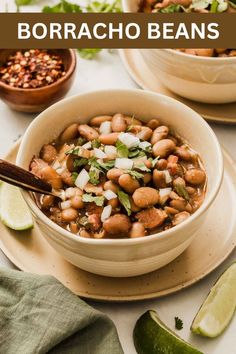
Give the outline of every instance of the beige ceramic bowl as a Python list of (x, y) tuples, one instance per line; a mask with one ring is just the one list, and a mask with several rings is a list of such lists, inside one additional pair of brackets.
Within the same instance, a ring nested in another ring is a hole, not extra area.
[[(190, 55), (170, 49), (139, 49), (145, 61), (155, 76), (157, 76), (168, 89), (181, 96), (195, 101), (207, 103), (218, 104), (236, 102), (236, 57), (226, 58), (212, 58)], [(123, 0), (123, 9), (127, 12), (137, 12), (139, 7), (140, 0)]]
[(208, 209), (217, 195), (222, 180), (223, 164), (220, 146), (215, 135), (207, 123), (195, 112), (181, 103), (171, 98), (165, 96), (139, 90), (106, 90), (83, 94), (63, 100), (49, 108), (38, 116), (31, 124), (24, 135), (17, 158), (17, 164), (27, 169), (33, 156), (38, 154), (43, 144), (47, 143), (56, 138), (65, 127), (74, 122), (86, 123), (94, 116), (104, 114), (113, 114), (117, 112), (122, 112), (146, 121), (154, 117), (160, 118), (162, 122), (174, 128), (176, 132), (192, 144), (193, 148), (199, 152), (206, 168), (208, 179), (208, 188), (204, 202), (194, 215), (178, 226), (163, 232), (146, 237), (134, 239), (88, 239), (76, 236), (63, 229), (54, 223), (41, 212), (29, 194), (23, 190), (23, 195), (43, 233), (50, 245), (55, 249), (66, 259), (78, 267), (93, 273), (107, 276), (120, 277), (134, 276), (150, 272), (163, 266), (170, 262), (184, 251), (191, 243), (199, 226), (204, 222)]

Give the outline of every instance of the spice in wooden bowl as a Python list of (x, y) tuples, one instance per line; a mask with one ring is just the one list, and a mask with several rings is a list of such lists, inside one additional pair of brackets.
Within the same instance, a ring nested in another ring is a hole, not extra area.
[(30, 50), (18, 51), (15, 53), (10, 55), (4, 65), (0, 67), (0, 80), (5, 83), (13, 87), (26, 89), (43, 87), (52, 84), (65, 75), (64, 65), (61, 58), (56, 54), (52, 53), (47, 50), (31, 49)]

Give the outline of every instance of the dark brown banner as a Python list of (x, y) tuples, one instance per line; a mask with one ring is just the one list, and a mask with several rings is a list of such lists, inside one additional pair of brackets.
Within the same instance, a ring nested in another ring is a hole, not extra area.
[(236, 48), (236, 14), (146, 14), (142, 13), (138, 14), (129, 13), (121, 14), (110, 13), (68, 14), (10, 13), (0, 14), (0, 48), (100, 48), (212, 48)]

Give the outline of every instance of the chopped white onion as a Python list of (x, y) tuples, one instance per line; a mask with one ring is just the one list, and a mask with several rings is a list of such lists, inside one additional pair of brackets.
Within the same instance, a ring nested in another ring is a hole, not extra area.
[(164, 197), (168, 195), (169, 195), (172, 190), (172, 188), (161, 188), (160, 190), (159, 188), (159, 193), (160, 197)]
[(111, 128), (111, 122), (109, 121), (104, 121), (106, 122), (102, 122), (100, 126), (99, 130), (101, 134), (110, 134), (112, 129)]
[(94, 148), (94, 156), (100, 159), (106, 158), (107, 156), (103, 151), (97, 148)]
[[(62, 199), (64, 202), (66, 200), (65, 191), (62, 189), (58, 190), (60, 191), (56, 191), (57, 193), (55, 194), (58, 194), (58, 197)], [(55, 191), (53, 192), (55, 193)]]
[(62, 173), (65, 172), (66, 168), (66, 167), (61, 167), (57, 169), (56, 172), (60, 175), (64, 174)]
[(81, 189), (83, 190), (86, 185), (89, 181), (90, 177), (88, 173), (85, 169), (82, 169), (78, 176), (77, 177), (75, 181), (75, 185)]
[(52, 168), (56, 170), (61, 167), (61, 166), (58, 160), (54, 160), (56, 161), (52, 164)]
[(126, 158), (116, 158), (115, 163), (115, 167), (118, 168), (126, 170), (127, 169), (132, 169), (133, 165), (133, 160)]
[(66, 200), (68, 201), (61, 202), (61, 209), (63, 210), (67, 209), (71, 207), (71, 201), (70, 200)]
[(65, 195), (67, 199), (72, 198), (74, 195), (75, 197), (75, 192), (76, 192), (75, 188), (71, 187), (69, 189), (68, 187), (65, 191)]
[(85, 149), (91, 149), (92, 145), (90, 140), (89, 142), (88, 142), (81, 146)]
[(104, 150), (104, 151), (107, 156), (107, 158), (111, 159), (115, 159), (117, 156), (117, 150), (115, 146), (109, 145), (105, 145)]
[(160, 201), (159, 199), (160, 204), (164, 204), (167, 201), (172, 190), (172, 188), (163, 188), (159, 189), (159, 193)]
[(165, 180), (167, 184), (172, 182), (172, 178), (168, 170), (164, 170), (163, 172), (165, 175)]
[(140, 142), (139, 138), (138, 138), (135, 136), (129, 133), (120, 133), (119, 136), (119, 140), (129, 148), (132, 148), (138, 146)]
[(151, 145), (152, 144), (146, 141), (143, 141), (139, 143), (139, 146), (140, 148), (145, 150), (146, 149), (150, 147)]
[(112, 210), (112, 206), (110, 205), (106, 205), (108, 206), (105, 206), (102, 212), (101, 217), (101, 221), (103, 222), (110, 217)]
[(106, 190), (103, 194), (107, 200), (110, 200), (118, 197), (117, 196), (112, 190)]

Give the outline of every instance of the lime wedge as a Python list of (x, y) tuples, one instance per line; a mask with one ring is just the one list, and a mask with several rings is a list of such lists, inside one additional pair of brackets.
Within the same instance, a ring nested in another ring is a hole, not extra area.
[(199, 310), (192, 324), (191, 328), (192, 332), (200, 335), (209, 337), (213, 338), (221, 334), (225, 329), (231, 320), (236, 308), (236, 263), (233, 263), (221, 276), (211, 290), (206, 299)]
[(2, 183), (0, 189), (0, 218), (3, 223), (10, 228), (16, 230), (25, 230), (29, 229), (33, 227), (33, 222), (31, 214), (18, 188), (13, 186), (6, 183)]
[(183, 340), (167, 327), (165, 325), (158, 317), (156, 312), (152, 310), (149, 310), (140, 317), (137, 322), (134, 329), (133, 335), (135, 347), (138, 354), (204, 354), (193, 347), (188, 343)]

